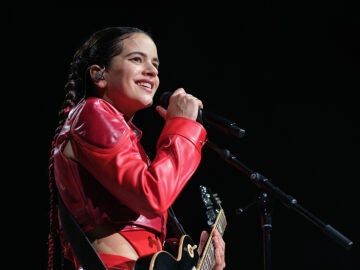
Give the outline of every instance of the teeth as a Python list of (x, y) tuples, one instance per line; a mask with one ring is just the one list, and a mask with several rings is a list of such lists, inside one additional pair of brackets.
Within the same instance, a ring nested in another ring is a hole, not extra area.
[(151, 88), (151, 84), (150, 83), (140, 82), (142, 83), (138, 83), (138, 85), (149, 88)]

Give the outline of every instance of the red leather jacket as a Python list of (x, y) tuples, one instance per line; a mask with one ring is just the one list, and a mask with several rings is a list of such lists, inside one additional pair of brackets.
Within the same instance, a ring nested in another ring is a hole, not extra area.
[[(166, 234), (167, 210), (174, 202), (199, 165), (201, 158), (201, 150), (207, 139), (206, 131), (200, 123), (182, 117), (167, 119), (157, 143), (157, 151), (152, 163), (139, 142), (143, 133), (131, 123), (126, 121), (121, 113), (103, 99), (95, 98), (89, 98), (79, 103), (70, 113), (60, 134), (55, 143), (54, 168), (56, 183), (63, 201), (86, 233), (99, 225), (109, 226), (118, 231), (133, 229), (137, 227), (145, 228), (157, 232), (164, 239)], [(77, 160), (76, 162), (67, 158), (63, 153), (64, 147), (70, 141)]]

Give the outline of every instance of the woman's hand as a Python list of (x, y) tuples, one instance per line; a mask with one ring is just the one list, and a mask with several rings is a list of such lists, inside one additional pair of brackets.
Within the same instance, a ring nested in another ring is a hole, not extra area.
[[(215, 229), (213, 232), (212, 239), (214, 250), (215, 263), (213, 268), (211, 269), (214, 270), (222, 270), (224, 269), (226, 265), (225, 260), (225, 243), (221, 234)], [(209, 236), (208, 232), (204, 230), (204, 231), (201, 232), (199, 245), (198, 252), (200, 254), (201, 254), (204, 248)]]
[(202, 109), (203, 105), (202, 101), (190, 94), (186, 93), (183, 88), (179, 88), (173, 92), (169, 99), (169, 103), (168, 108), (164, 108), (157, 104), (156, 109), (160, 116), (165, 120), (169, 118), (176, 117), (183, 117), (191, 119), (196, 120), (200, 109)]

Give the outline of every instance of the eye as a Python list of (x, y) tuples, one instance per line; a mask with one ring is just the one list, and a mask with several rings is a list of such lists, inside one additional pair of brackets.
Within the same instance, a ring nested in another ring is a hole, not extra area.
[(134, 57), (129, 60), (140, 63), (142, 62), (142, 58), (140, 57)]
[(159, 63), (158, 62), (154, 62), (153, 65), (158, 71), (159, 69)]

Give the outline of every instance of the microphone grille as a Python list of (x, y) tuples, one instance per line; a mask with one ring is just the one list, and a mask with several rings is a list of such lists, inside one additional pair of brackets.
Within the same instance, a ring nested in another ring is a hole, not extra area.
[(167, 108), (169, 104), (169, 99), (172, 94), (172, 92), (167, 91), (163, 93), (162, 93), (159, 99), (159, 103), (162, 107)]

